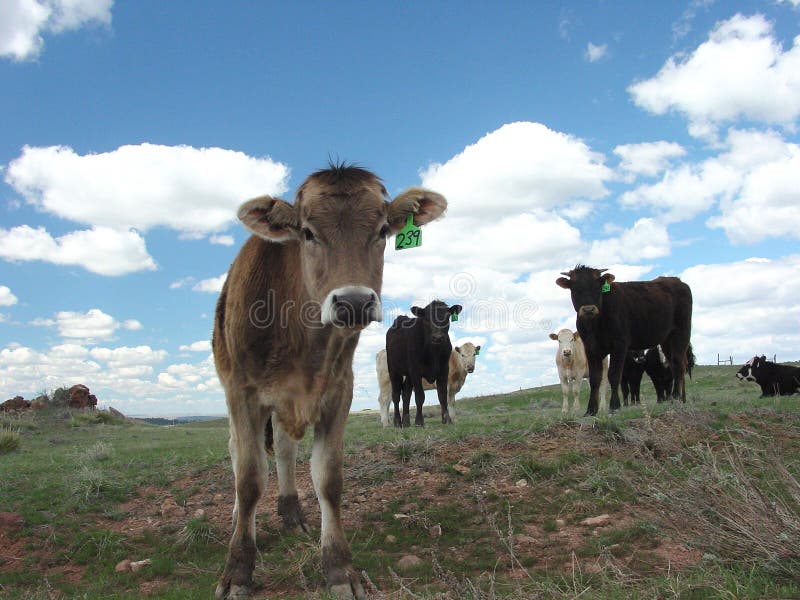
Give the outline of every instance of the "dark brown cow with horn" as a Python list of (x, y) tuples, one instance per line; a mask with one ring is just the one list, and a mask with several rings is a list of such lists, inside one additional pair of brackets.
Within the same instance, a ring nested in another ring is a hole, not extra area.
[(231, 266), (217, 305), (213, 341), (215, 364), (224, 390), (230, 418), (230, 450), (235, 478), (233, 529), (227, 560), (216, 590), (216, 598), (243, 598), (250, 595), (256, 558), (255, 508), (267, 481), (265, 438), (274, 446), (279, 490), (278, 511), (286, 526), (307, 529), (295, 486), (296, 444), (310, 425), (314, 429), (311, 474), (320, 506), (322, 566), (329, 591), (339, 598), (365, 597), (359, 576), (354, 569), (341, 518), (343, 479), (343, 433), (353, 394), (352, 358), (362, 329), (371, 322), (382, 320), (381, 290), (386, 239), (404, 226), (410, 214), (418, 227), (442, 216), (447, 204), (443, 196), (421, 188), (412, 188), (390, 201), (380, 179), (365, 169), (346, 165), (332, 165), (309, 176), (299, 188), (293, 205), (268, 195), (244, 203), (237, 216), (252, 233)]
[(572, 302), (577, 314), (576, 325), (584, 344), (590, 371), (590, 397), (586, 415), (596, 415), (597, 409), (603, 358), (610, 354), (608, 377), (612, 392), (609, 409), (613, 413), (620, 408), (619, 387), (622, 370), (628, 350), (643, 350), (660, 344), (671, 365), (675, 383), (673, 393), (685, 402), (685, 386), (684, 377), (687, 366), (686, 358), (691, 335), (692, 295), (689, 286), (676, 277), (659, 277), (651, 281), (615, 282), (615, 277), (605, 269), (597, 269), (578, 264), (573, 270), (564, 273), (556, 282), (560, 287), (570, 290)]

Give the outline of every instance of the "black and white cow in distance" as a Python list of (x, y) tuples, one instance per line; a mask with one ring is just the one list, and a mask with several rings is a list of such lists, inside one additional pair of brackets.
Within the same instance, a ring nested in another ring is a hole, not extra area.
[(598, 410), (598, 395), (602, 372), (602, 359), (610, 353), (609, 380), (611, 387), (610, 411), (614, 412), (620, 409), (619, 386), (626, 353), (630, 349), (645, 349), (660, 344), (670, 360), (676, 384), (673, 393), (685, 401), (684, 377), (686, 369), (686, 355), (691, 332), (692, 295), (689, 286), (676, 277), (660, 277), (650, 281), (614, 282), (615, 277), (604, 269), (596, 269), (582, 265), (578, 265), (555, 282), (561, 287), (570, 290), (572, 302), (577, 314), (577, 329), (584, 343), (590, 372), (590, 397), (586, 415), (596, 415)]
[[(448, 424), (453, 422), (448, 410), (448, 390), (449, 362), (452, 350), (452, 345), (449, 336), (449, 327), (452, 316), (460, 313), (463, 308), (459, 305), (450, 306), (439, 300), (434, 300), (423, 308), (415, 306), (410, 309), (415, 318), (399, 315), (386, 333), (386, 345), (387, 361), (392, 390), (392, 400), (395, 408), (394, 427), (410, 427), (409, 403), (413, 389), (417, 411), (414, 425), (425, 426), (422, 411), (425, 396), (423, 378), (435, 383), (442, 414), (442, 423)], [(403, 412), (401, 417), (399, 406), (401, 392), (403, 400)]]
[(642, 378), (645, 371), (645, 352), (641, 350), (629, 350), (626, 355), (621, 378), (621, 390), (623, 397), (623, 405), (629, 406), (629, 397), (630, 395), (630, 405), (639, 404), (641, 399), (641, 395), (640, 391)]
[(753, 356), (735, 375), (741, 381), (749, 381), (756, 382), (761, 388), (762, 396), (790, 395), (800, 391), (800, 367), (789, 365), (784, 365), (769, 361), (763, 356)]
[[(659, 345), (648, 350), (645, 354), (645, 370), (652, 382), (656, 392), (658, 403), (662, 403), (671, 397), (673, 393), (673, 378), (670, 363)], [(687, 373), (691, 378), (692, 370), (697, 362), (690, 343), (687, 349), (686, 359), (687, 369)]]

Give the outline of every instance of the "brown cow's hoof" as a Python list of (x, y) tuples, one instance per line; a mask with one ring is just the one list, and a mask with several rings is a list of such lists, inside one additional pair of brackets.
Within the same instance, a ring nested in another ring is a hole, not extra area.
[(226, 584), (221, 581), (217, 586), (215, 593), (216, 600), (243, 600), (251, 597), (252, 591), (249, 586), (242, 586)]
[(447, 414), (442, 416), (442, 423), (445, 424), (453, 424), (453, 421), (449, 414)]
[(352, 568), (346, 568), (347, 581), (339, 584), (330, 585), (328, 589), (331, 595), (338, 599), (347, 600), (366, 600), (366, 596), (359, 577)]
[(305, 519), (297, 494), (290, 494), (292, 495), (279, 496), (277, 512), (282, 519), (284, 529), (289, 532), (298, 533), (302, 532), (307, 534), (310, 533), (310, 529)]

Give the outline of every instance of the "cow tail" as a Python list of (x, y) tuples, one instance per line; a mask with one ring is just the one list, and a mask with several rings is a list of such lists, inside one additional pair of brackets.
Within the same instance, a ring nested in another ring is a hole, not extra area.
[(272, 416), (270, 416), (267, 421), (265, 427), (265, 449), (268, 455), (272, 455), (274, 452), (274, 434), (272, 424)]
[(696, 358), (693, 352), (692, 346), (690, 343), (687, 348), (687, 373), (691, 379), (692, 374), (692, 370), (696, 364)]

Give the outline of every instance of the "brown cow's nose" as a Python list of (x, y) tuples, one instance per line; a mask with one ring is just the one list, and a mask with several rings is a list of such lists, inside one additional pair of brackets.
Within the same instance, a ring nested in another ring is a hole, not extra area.
[(590, 319), (596, 317), (599, 313), (597, 306), (593, 305), (585, 305), (580, 307), (579, 313), (579, 317), (584, 318)]
[(333, 319), (333, 324), (339, 327), (346, 327), (365, 326), (374, 321), (380, 320), (379, 308), (380, 302), (375, 292), (366, 293), (354, 292), (349, 293), (335, 294), (331, 297), (331, 304)]

